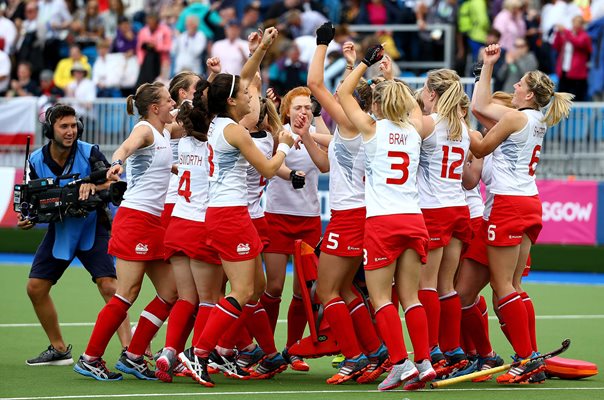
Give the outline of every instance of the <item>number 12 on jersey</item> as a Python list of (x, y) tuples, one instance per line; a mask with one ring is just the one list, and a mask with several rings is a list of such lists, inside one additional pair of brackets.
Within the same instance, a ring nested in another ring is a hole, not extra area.
[[(461, 180), (461, 173), (456, 173), (455, 170), (464, 163), (465, 155), (464, 148), (445, 146), (447, 145), (443, 146), (442, 145), (443, 155), (441, 173), (441, 178), (447, 178), (457, 180)], [(449, 166), (449, 159), (450, 153), (460, 155), (460, 159), (453, 161)]]

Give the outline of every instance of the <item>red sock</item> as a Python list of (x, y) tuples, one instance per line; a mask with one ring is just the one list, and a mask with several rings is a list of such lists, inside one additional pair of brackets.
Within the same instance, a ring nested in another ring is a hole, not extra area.
[(331, 331), (335, 337), (341, 352), (347, 358), (353, 358), (362, 353), (356, 337), (351, 317), (344, 301), (341, 297), (336, 297), (325, 304), (324, 309), (324, 315), (331, 328)]
[(428, 323), (429, 344), (430, 348), (438, 345), (440, 314), (441, 314), (439, 297), (436, 289), (428, 288), (418, 290), (418, 297), (424, 308)]
[(483, 318), (479, 308), (477, 304), (470, 305), (472, 306), (467, 307), (462, 310), (462, 326), (465, 331), (469, 332), (469, 336), (471, 337), (476, 350), (481, 357), (486, 357), (492, 350), (488, 334), (484, 329)]
[(464, 325), (463, 314), (463, 308), (462, 310), (462, 322), (460, 332), (460, 341), (461, 347), (466, 354), (476, 354), (477, 352), (468, 327)]
[(393, 285), (391, 291), (392, 302), (395, 307), (397, 310), (398, 313), (398, 308), (400, 304), (400, 300), (396, 289), (396, 286)]
[(348, 307), (358, 341), (362, 348), (362, 349), (365, 354), (371, 354), (377, 351), (382, 344), (380, 339), (377, 334), (376, 330), (367, 307), (360, 297), (356, 297), (348, 306)]
[(410, 338), (413, 345), (414, 353), (414, 362), (420, 362), (426, 359), (430, 359), (430, 350), (428, 338), (428, 322), (424, 308), (420, 303), (408, 307), (405, 311), (405, 319)]
[(279, 315), (279, 311), (281, 300), (280, 296), (276, 297), (264, 292), (260, 299), (260, 301), (266, 311), (272, 331), (275, 332), (276, 326), (278, 319)]
[(85, 352), (85, 354), (91, 357), (102, 357), (107, 346), (111, 338), (121, 324), (127, 316), (127, 312), (131, 304), (121, 297), (114, 295), (107, 304), (103, 307), (99, 313)]
[(511, 343), (517, 355), (523, 359), (529, 357), (532, 353), (532, 349), (530, 335), (528, 328), (528, 318), (526, 309), (519, 294), (516, 291), (499, 299), (498, 306), (501, 316), (507, 327), (511, 339)]
[(388, 303), (376, 310), (376, 323), (379, 331), (384, 341), (389, 353), (391, 362), (394, 364), (398, 363), (403, 360), (408, 358), (408, 353), (407, 353), (403, 337), (403, 333), (399, 315), (395, 306), (391, 303)]
[(531, 339), (532, 349), (534, 352), (538, 351), (536, 336), (536, 324), (535, 311), (533, 303), (529, 296), (526, 292), (522, 292), (520, 295), (522, 299), (527, 312), (528, 320), (529, 331)]
[(245, 328), (240, 331), (236, 341), (236, 346), (239, 351), (241, 351), (246, 348), (252, 344), (253, 344), (253, 340), (247, 328)]
[(265, 353), (265, 354), (270, 355), (277, 352), (274, 339), (274, 334), (271, 329), (269, 320), (266, 311), (260, 302), (259, 302), (253, 306), (253, 313), (247, 322), (247, 329), (252, 335)]
[(461, 311), (461, 302), (458, 294), (455, 291), (439, 298), (441, 311), (440, 312), (439, 335), (439, 341), (440, 347), (443, 352), (450, 352), (460, 347), (460, 341)]
[(191, 322), (196, 306), (185, 300), (179, 299), (175, 304), (170, 313), (169, 318), (169, 322), (167, 330), (165, 347), (170, 347), (175, 349), (178, 354), (184, 350), (184, 345), (192, 327)]
[(242, 313), (242, 311), (235, 306), (225, 297), (220, 300), (213, 309), (209, 316), (203, 331), (194, 346), (199, 352), (205, 355), (214, 349), (220, 337), (224, 335), (224, 333), (229, 331), (229, 329), (239, 318)]
[(169, 316), (172, 305), (167, 303), (158, 296), (155, 296), (153, 300), (147, 305), (141, 314), (134, 334), (128, 348), (128, 352), (136, 356), (141, 356), (144, 354), (147, 347), (157, 332), (168, 317)]
[(289, 307), (287, 321), (287, 340), (286, 347), (288, 348), (302, 338), (306, 326), (307, 320), (304, 307), (303, 300), (297, 296), (293, 296)]
[(512, 339), (509, 333), (508, 327), (506, 325), (503, 321), (500, 321), (500, 328), (502, 332), (510, 344), (511, 342), (512, 344)]
[(476, 304), (482, 315), (484, 328), (485, 333), (488, 338), (489, 336), (489, 324), (488, 307), (485, 299), (484, 296), (480, 295)]
[(253, 305), (247, 304), (243, 308), (242, 312), (238, 319), (232, 324), (226, 332), (221, 335), (217, 343), (219, 347), (229, 350), (235, 349), (241, 331), (246, 330), (247, 322), (251, 317), (253, 313)]
[(200, 336), (204, 329), (208, 319), (211, 312), (216, 305), (212, 303), (199, 303), (197, 315), (195, 319), (193, 333), (192, 345), (194, 346), (198, 341)]

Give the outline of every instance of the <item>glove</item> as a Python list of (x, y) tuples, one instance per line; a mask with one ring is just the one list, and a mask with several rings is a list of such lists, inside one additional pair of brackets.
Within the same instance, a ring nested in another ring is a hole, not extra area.
[(377, 45), (371, 46), (366, 52), (364, 59), (361, 61), (369, 67), (374, 64), (380, 61), (383, 57), (384, 50), (383, 45), (379, 44)]
[(328, 45), (333, 40), (335, 33), (335, 29), (331, 22), (326, 22), (316, 30), (316, 41), (317, 45)]
[(290, 173), (290, 178), (294, 189), (300, 189), (304, 187), (305, 185), (305, 176), (301, 176), (296, 174), (297, 170), (292, 170)]
[(481, 72), (482, 71), (483, 63), (481, 62), (477, 62), (473, 65), (473, 69), (472, 72), (475, 78), (475, 83), (479, 81)]
[(310, 100), (311, 98), (311, 105), (312, 113), (315, 118), (321, 116), (322, 107), (321, 105), (315, 97), (311, 95)]

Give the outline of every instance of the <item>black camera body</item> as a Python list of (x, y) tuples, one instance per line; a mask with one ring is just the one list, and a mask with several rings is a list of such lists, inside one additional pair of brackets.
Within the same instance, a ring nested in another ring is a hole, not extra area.
[[(79, 174), (64, 175), (56, 178), (45, 178), (32, 180), (24, 184), (15, 184), (14, 189), (14, 210), (19, 213), (25, 218), (37, 223), (45, 223), (61, 221), (66, 217), (77, 218), (83, 218), (103, 204), (111, 203), (118, 207), (121, 202), (127, 185), (124, 181), (113, 182), (108, 189), (100, 191), (90, 196), (84, 201), (79, 200), (79, 193), (81, 185), (85, 183), (93, 183), (98, 184), (106, 181), (105, 176), (107, 169), (95, 172), (88, 177), (79, 179)], [(61, 186), (60, 182), (66, 180), (71, 180), (67, 185)]]

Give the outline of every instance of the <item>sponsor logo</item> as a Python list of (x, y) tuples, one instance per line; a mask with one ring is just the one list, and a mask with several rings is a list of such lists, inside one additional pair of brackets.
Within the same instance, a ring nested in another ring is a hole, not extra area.
[(374, 257), (374, 262), (377, 262), (389, 259), (386, 257), (376, 257), (375, 259)]
[(138, 254), (144, 255), (147, 254), (148, 250), (148, 245), (140, 243), (138, 243), (135, 248), (135, 252)]
[(509, 235), (509, 239), (518, 239), (522, 238), (522, 235), (516, 236), (518, 235)]
[(430, 241), (439, 241), (442, 239), (438, 237), (435, 238), (430, 238)]
[(248, 243), (240, 243), (237, 247), (237, 253), (240, 255), (244, 255), (249, 254), (250, 250), (250, 247)]
[(348, 246), (347, 250), (348, 248), (348, 250), (357, 251), (361, 249), (359, 248), (357, 248), (352, 246)]
[(590, 221), (593, 207), (593, 203), (588, 203), (584, 205), (577, 202), (542, 202), (543, 214), (543, 220), (546, 221), (562, 222), (560, 221), (571, 222), (586, 222)]

